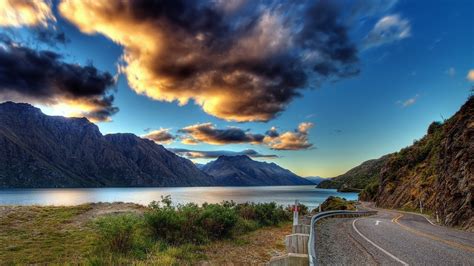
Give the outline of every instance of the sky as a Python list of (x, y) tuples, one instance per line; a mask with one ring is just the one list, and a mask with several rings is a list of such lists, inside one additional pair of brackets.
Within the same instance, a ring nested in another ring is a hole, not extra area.
[(205, 163), (221, 155), (245, 154), (257, 160), (274, 162), (300, 175), (331, 177), (341, 174), (364, 161), (397, 151), (423, 136), (431, 122), (450, 118), (466, 100), (474, 83), (474, 2), (467, 0), (452, 1), (442, 0), (425, 1), (393, 0), (278, 1), (220, 0), (196, 1), (191, 0), (149, 1), (0, 0), (0, 101), (27, 102), (39, 107), (47, 114), (84, 117), (97, 124), (103, 134), (129, 132), (152, 140), (197, 163)]

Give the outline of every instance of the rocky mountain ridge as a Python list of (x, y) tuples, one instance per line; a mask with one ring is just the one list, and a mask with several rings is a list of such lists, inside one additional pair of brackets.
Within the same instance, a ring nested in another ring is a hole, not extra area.
[(442, 224), (453, 226), (473, 231), (474, 227), (474, 97), (471, 96), (455, 115), (443, 122), (435, 122), (430, 125), (426, 135), (411, 146), (391, 155), (378, 172), (374, 173), (377, 177), (377, 181), (366, 187), (360, 195), (361, 200), (375, 201), (378, 206), (389, 208), (397, 208), (411, 210), (417, 210), (421, 202), (425, 212), (430, 213), (434, 216), (438, 215)]
[(288, 170), (281, 167), (274, 163), (270, 163), (255, 161), (245, 155), (241, 155), (237, 156), (221, 156), (216, 160), (209, 163), (202, 167), (202, 170), (208, 174), (216, 178), (217, 185), (228, 186), (266, 186), (281, 185), (310, 185), (315, 184), (310, 181), (295, 174)]
[(6, 188), (21, 187), (92, 187), (115, 186), (204, 186), (214, 184), (214, 179), (201, 171), (190, 161), (178, 156), (149, 140), (140, 138), (132, 134), (111, 134), (103, 136), (96, 125), (83, 118), (68, 118), (56, 116), (47, 116), (39, 109), (27, 104), (21, 104), (10, 102), (0, 103), (0, 187)]

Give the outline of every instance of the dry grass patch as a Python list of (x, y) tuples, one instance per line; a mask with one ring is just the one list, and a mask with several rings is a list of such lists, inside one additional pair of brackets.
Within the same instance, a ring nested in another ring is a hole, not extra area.
[(218, 241), (210, 244), (204, 248), (204, 252), (208, 260), (203, 264), (220, 265), (226, 264), (241, 265), (254, 265), (263, 264), (269, 261), (271, 257), (287, 254), (286, 253), (284, 242), (285, 236), (291, 234), (292, 228), (291, 223), (286, 223), (277, 227), (267, 227), (235, 238), (230, 240)]

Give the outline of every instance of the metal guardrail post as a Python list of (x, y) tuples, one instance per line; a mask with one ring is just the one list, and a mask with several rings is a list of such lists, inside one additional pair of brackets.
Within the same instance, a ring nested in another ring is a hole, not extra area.
[(308, 243), (309, 266), (313, 266), (317, 265), (316, 249), (315, 244), (315, 233), (316, 235), (315, 228), (316, 222), (324, 218), (341, 215), (342, 216), (348, 216), (352, 217), (357, 216), (372, 215), (378, 213), (375, 211), (356, 211), (338, 210), (333, 211), (327, 211), (319, 213), (313, 216), (311, 220), (310, 236)]

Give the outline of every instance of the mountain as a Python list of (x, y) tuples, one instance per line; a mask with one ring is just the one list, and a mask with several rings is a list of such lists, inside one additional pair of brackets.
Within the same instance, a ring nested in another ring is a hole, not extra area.
[(47, 116), (38, 109), (28, 104), (8, 102), (0, 104), (0, 188), (29, 187), (93, 187), (116, 186), (201, 186), (210, 185), (215, 182), (213, 178), (199, 170), (191, 161), (178, 156), (149, 140), (140, 138), (132, 134), (111, 134), (103, 136), (96, 125), (83, 118), (68, 118), (56, 116)]
[(217, 185), (228, 186), (243, 186), (288, 185), (310, 185), (314, 183), (297, 175), (288, 170), (281, 167), (274, 163), (259, 162), (252, 159), (245, 155), (241, 155), (237, 156), (220, 156), (217, 160), (210, 162), (201, 169), (208, 174), (216, 178)]
[(205, 165), (206, 164), (199, 163), (195, 163), (195, 165), (198, 169), (202, 169)]
[(317, 176), (311, 176), (309, 177), (305, 177), (305, 179), (306, 179), (317, 185), (318, 184), (328, 179), (326, 178), (325, 178)]
[(360, 165), (351, 169), (345, 173), (336, 177), (331, 178), (325, 180), (318, 184), (318, 188), (338, 189), (338, 191), (347, 192), (361, 190), (371, 183), (375, 182), (382, 167), (391, 155), (386, 155), (380, 158), (371, 160), (364, 162)]
[(366, 188), (360, 195), (361, 200), (375, 201), (378, 206), (389, 208), (398, 208), (416, 210), (421, 202), (425, 211), (439, 216), (441, 223), (446, 225), (458, 227), (473, 231), (474, 227), (474, 96), (470, 98), (455, 115), (443, 123), (435, 122), (430, 125), (426, 135), (411, 146), (391, 155), (379, 171), (373, 174), (378, 175), (377, 181)]

